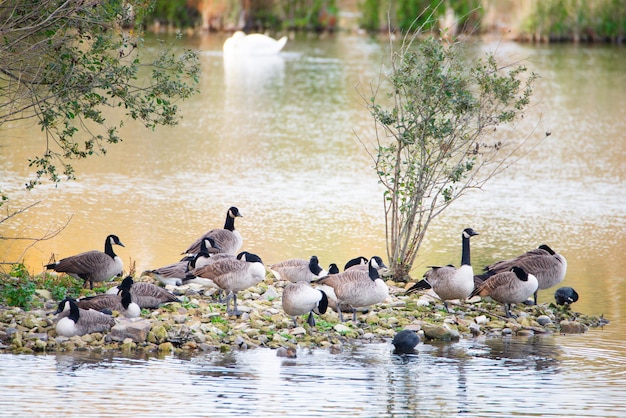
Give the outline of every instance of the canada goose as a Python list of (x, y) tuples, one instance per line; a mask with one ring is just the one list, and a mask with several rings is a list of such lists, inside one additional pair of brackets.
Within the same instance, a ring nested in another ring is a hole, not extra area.
[(327, 276), (321, 279), (316, 280), (315, 283), (329, 286), (333, 289), (337, 299), (337, 304), (336, 309), (339, 314), (340, 321), (343, 322), (341, 305), (352, 305), (353, 321), (356, 322), (356, 308), (366, 307), (385, 301), (389, 295), (389, 290), (385, 282), (381, 279), (377, 269), (378, 265), (374, 257), (368, 261), (368, 271), (357, 269), (349, 269), (341, 273)]
[(117, 311), (126, 318), (134, 318), (139, 317), (141, 313), (141, 309), (137, 303), (133, 302), (131, 294), (128, 288), (124, 287), (119, 292), (119, 294), (101, 294), (94, 296), (83, 298), (76, 301), (79, 308), (84, 309), (92, 309), (98, 311)]
[(368, 262), (368, 258), (361, 256), (352, 259), (347, 262), (344, 266), (344, 271), (352, 267), (360, 265), (366, 266)]
[(440, 266), (431, 266), (431, 269), (426, 271), (422, 279), (406, 291), (406, 294), (411, 294), (418, 290), (428, 289), (432, 288), (437, 295), (443, 302), (447, 312), (449, 312), (447, 301), (458, 299), (463, 300), (467, 298), (474, 289), (474, 275), (470, 260), (470, 238), (479, 234), (471, 228), (465, 228), (462, 233), (462, 250), (461, 265), (458, 269), (454, 265)]
[(123, 263), (120, 257), (115, 254), (113, 250), (112, 245), (124, 246), (116, 235), (108, 235), (105, 241), (104, 252), (94, 250), (85, 252), (62, 259), (58, 262), (49, 264), (44, 267), (58, 272), (66, 273), (73, 277), (85, 280), (85, 286), (88, 281), (92, 290), (93, 288), (93, 282), (100, 282), (107, 281), (116, 276), (122, 275), (123, 271)]
[[(221, 253), (219, 247), (215, 243), (214, 239), (210, 237), (206, 237), (201, 241), (200, 250), (198, 253), (193, 256), (184, 257), (181, 261), (188, 260), (189, 262), (189, 269), (201, 267), (216, 259), (209, 261), (211, 257), (215, 257), (217, 254), (221, 254), (225, 255), (227, 253)], [(227, 255), (231, 256), (230, 254)]]
[(326, 295), (323, 291), (313, 288), (307, 281), (298, 281), (298, 282), (286, 284), (282, 294), (282, 306), (285, 313), (293, 318), (294, 324), (297, 328), (297, 321), (295, 317), (308, 313), (307, 323), (312, 327), (316, 325), (313, 315), (313, 310), (316, 309), (318, 313), (325, 314), (328, 304), (328, 299)]
[(524, 269), (518, 266), (513, 266), (510, 271), (503, 271), (490, 277), (478, 286), (471, 294), (471, 296), (478, 295), (482, 297), (488, 296), (497, 301), (504, 304), (506, 317), (514, 317), (510, 311), (510, 304), (523, 302), (537, 290), (538, 284), (537, 278), (533, 275), (524, 271)]
[[(266, 270), (261, 259), (258, 255), (252, 254), (248, 252), (240, 252), (236, 258), (228, 257), (222, 258), (215, 262), (196, 269), (188, 273), (188, 277), (193, 278), (197, 277), (207, 279), (213, 282), (222, 289), (228, 293), (226, 300), (226, 313), (239, 316), (241, 314), (237, 308), (237, 292), (244, 290), (257, 284), (265, 278)], [(234, 298), (234, 308), (231, 312), (229, 309), (229, 299)]]
[(556, 304), (559, 305), (569, 305), (577, 301), (579, 297), (578, 293), (571, 287), (561, 287), (557, 289), (554, 295)]
[(533, 275), (537, 278), (539, 285), (537, 290), (533, 295), (534, 303), (537, 304), (537, 296), (538, 290), (547, 289), (557, 285), (564, 279), (567, 268), (567, 260), (561, 255), (553, 251), (548, 245), (542, 244), (536, 249), (527, 252), (513, 259), (500, 261), (485, 267), (484, 269), (485, 273), (478, 276), (476, 282), (487, 279), (489, 277), (504, 271), (509, 271), (514, 266), (518, 266), (522, 268), (527, 272)]
[[(368, 262), (367, 258), (363, 257), (358, 258), (362, 260), (360, 264), (350, 264), (358, 259), (351, 260), (346, 264), (347, 268), (343, 271), (350, 269), (360, 269), (366, 271), (368, 270)], [(377, 256), (373, 256), (372, 258), (375, 259), (377, 267), (376, 267), (379, 272), (383, 269), (387, 268), (383, 261), (381, 257)]]
[(405, 329), (399, 332), (393, 337), (392, 343), (394, 346), (394, 354), (410, 354), (415, 353), (415, 346), (420, 342), (419, 336), (412, 330)]
[(163, 288), (150, 283), (140, 282), (134, 282), (131, 276), (127, 276), (119, 286), (113, 287), (107, 291), (107, 294), (116, 294), (124, 288), (130, 288), (131, 300), (141, 308), (156, 308), (163, 304), (171, 302), (179, 302), (179, 299), (175, 295)]
[(232, 36), (226, 39), (223, 45), (223, 51), (225, 56), (232, 55), (260, 56), (267, 55), (275, 55), (279, 53), (287, 42), (287, 36), (284, 36), (277, 40), (264, 34), (257, 33), (247, 34), (241, 31), (236, 31)]
[(223, 229), (213, 229), (208, 231), (187, 248), (183, 254), (195, 254), (199, 252), (202, 241), (206, 238), (210, 238), (214, 240), (214, 244), (219, 248), (220, 252), (229, 254), (236, 255), (243, 243), (243, 239), (240, 233), (235, 228), (234, 221), (236, 217), (242, 217), (242, 216), (237, 208), (233, 206), (228, 209), (225, 222)]
[(278, 280), (287, 280), (293, 283), (301, 281), (310, 282), (325, 276), (329, 273), (319, 265), (318, 256), (312, 255), (309, 260), (295, 258), (282, 261), (268, 266), (268, 268)]
[(56, 333), (60, 336), (71, 337), (76, 335), (80, 336), (91, 333), (98, 332), (105, 332), (115, 325), (115, 320), (112, 316), (93, 310), (80, 309), (73, 299), (65, 298), (59, 305), (57, 312), (58, 314), (56, 326)]
[(211, 255), (219, 252), (219, 248), (217, 248), (213, 239), (207, 237), (201, 241), (200, 252), (193, 255), (187, 255), (179, 261), (153, 270), (149, 270), (145, 272), (153, 276), (157, 280), (164, 285), (181, 286), (188, 272), (192, 269), (206, 264), (205, 260), (207, 260)]

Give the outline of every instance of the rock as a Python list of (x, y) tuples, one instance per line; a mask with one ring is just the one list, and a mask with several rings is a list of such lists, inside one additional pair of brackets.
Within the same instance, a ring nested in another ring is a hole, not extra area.
[[(115, 341), (123, 341), (128, 338), (129, 338), (136, 343), (147, 341), (148, 333), (151, 329), (152, 325), (150, 321), (141, 319), (143, 320), (135, 321), (120, 320), (111, 330), (111, 338)], [(157, 340), (156, 337), (154, 342)]]
[(292, 330), (291, 330), (290, 334), (295, 336), (300, 335), (306, 335), (307, 332), (306, 332), (305, 328), (301, 327), (297, 327)]
[(282, 346), (277, 349), (277, 354), (276, 352), (277, 357), (296, 358), (297, 356), (297, 352), (295, 348), (293, 347), (286, 347)]
[(341, 344), (332, 344), (329, 348), (329, 352), (332, 354), (340, 354), (343, 350), (343, 348)]
[(481, 330), (479, 324), (475, 323), (470, 323), (468, 328), (469, 328), (470, 333), (475, 337), (480, 335), (481, 334)]
[(536, 320), (539, 325), (543, 326), (547, 325), (552, 324), (552, 321), (550, 317), (546, 315), (540, 315)]
[(267, 290), (264, 292), (261, 298), (266, 301), (271, 301), (280, 297), (280, 293), (278, 292), (274, 286), (268, 286)]
[(458, 339), (460, 336), (458, 332), (447, 327), (443, 325), (435, 325), (426, 323), (422, 325), (422, 329), (426, 338), (430, 340), (436, 340), (449, 341)]
[(352, 329), (340, 323), (337, 323), (333, 328), (335, 331), (341, 334), (342, 333), (346, 333), (351, 331)]
[(564, 320), (559, 323), (560, 328), (560, 332), (566, 334), (583, 333), (587, 331), (587, 326), (577, 321)]

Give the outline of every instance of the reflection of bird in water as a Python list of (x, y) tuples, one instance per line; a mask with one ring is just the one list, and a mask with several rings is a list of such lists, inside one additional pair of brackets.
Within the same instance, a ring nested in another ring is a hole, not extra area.
[(569, 287), (562, 287), (557, 289), (554, 295), (555, 299), (557, 305), (564, 305), (568, 306), (574, 302), (578, 301), (579, 296), (577, 292), (573, 288)]
[(254, 34), (246, 34), (241, 31), (236, 31), (231, 37), (227, 38), (223, 45), (223, 51), (225, 55), (237, 54), (242, 55), (260, 56), (267, 55), (274, 55), (279, 53), (283, 48), (287, 41), (287, 35), (277, 40), (264, 34), (252, 33)]
[(391, 343), (395, 346), (394, 354), (411, 354), (415, 352), (415, 347), (419, 342), (419, 337), (413, 330), (404, 329), (396, 334), (393, 339)]

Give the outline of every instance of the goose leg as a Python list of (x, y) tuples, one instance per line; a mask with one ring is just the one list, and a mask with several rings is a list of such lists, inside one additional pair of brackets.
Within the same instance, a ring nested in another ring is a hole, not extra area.
[(341, 322), (343, 322), (343, 318), (342, 314), (341, 303), (340, 301), (337, 301), (336, 308), (338, 312), (339, 316), (340, 323)]
[(448, 306), (446, 302), (447, 301), (443, 301), (444, 306), (448, 314), (449, 313), (450, 313)]
[(517, 318), (517, 315), (512, 314), (511, 310), (511, 305), (509, 304), (504, 304), (505, 313), (507, 318)]
[(357, 312), (356, 308), (353, 307), (352, 309), (353, 313), (353, 321), (356, 325), (357, 321), (357, 315), (356, 317), (357, 313), (355, 312)]
[(294, 317), (292, 317), (294, 323), (294, 327), (297, 327), (297, 319), (294, 315)]
[(312, 310), (309, 314), (308, 319), (307, 317), (307, 322), (309, 326), (313, 327), (315, 326), (315, 322)]
[(230, 313), (236, 316), (240, 316), (241, 314), (242, 313), (238, 311), (237, 304), (237, 293), (233, 293), (234, 306), (234, 310)]

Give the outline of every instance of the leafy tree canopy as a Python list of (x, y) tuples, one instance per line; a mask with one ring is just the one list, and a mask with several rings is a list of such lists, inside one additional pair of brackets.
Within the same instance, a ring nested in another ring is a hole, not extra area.
[[(157, 54), (147, 62), (140, 60), (142, 41), (140, 28), (145, 14), (150, 10), (151, 2), (143, 0), (6, 0), (0, 3), (0, 125), (21, 120), (35, 119), (45, 135), (46, 141), (43, 153), (32, 158), (29, 163), (37, 173), (26, 185), (30, 189), (46, 178), (54, 182), (74, 178), (73, 160), (106, 153), (106, 146), (121, 141), (119, 131), (125, 120), (114, 121), (104, 112), (108, 108), (121, 108), (126, 120), (137, 120), (151, 130), (160, 125), (175, 125), (180, 115), (176, 102), (195, 94), (200, 68), (196, 52), (189, 50), (174, 50), (163, 43)], [(145, 70), (150, 76), (139, 76)]]

